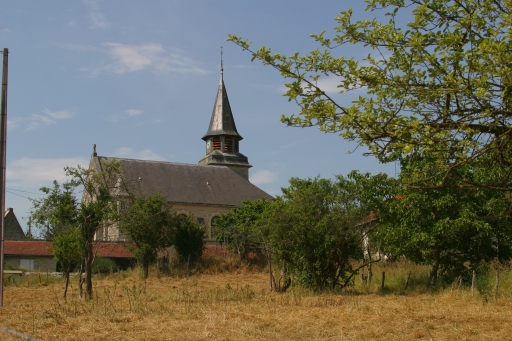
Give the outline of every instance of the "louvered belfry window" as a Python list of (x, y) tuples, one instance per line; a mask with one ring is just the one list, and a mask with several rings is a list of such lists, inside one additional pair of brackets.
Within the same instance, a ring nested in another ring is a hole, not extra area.
[(237, 153), (239, 152), (239, 141), (235, 139), (234, 144), (234, 152)]
[(232, 138), (225, 138), (224, 145), (224, 151), (227, 152), (232, 152), (233, 150), (233, 142)]
[(212, 140), (212, 149), (215, 150), (220, 150), (221, 148), (221, 142), (220, 137), (214, 137)]

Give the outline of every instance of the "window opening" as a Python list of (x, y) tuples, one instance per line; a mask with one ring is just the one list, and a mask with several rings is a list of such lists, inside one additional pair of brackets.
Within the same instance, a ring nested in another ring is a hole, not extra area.
[(28, 270), (34, 270), (34, 259), (20, 259), (20, 267), (24, 268)]
[(224, 145), (224, 151), (227, 152), (231, 152), (233, 151), (233, 147), (232, 138), (225, 138)]
[(220, 150), (221, 148), (221, 142), (220, 137), (214, 137), (212, 140), (212, 146), (213, 150)]

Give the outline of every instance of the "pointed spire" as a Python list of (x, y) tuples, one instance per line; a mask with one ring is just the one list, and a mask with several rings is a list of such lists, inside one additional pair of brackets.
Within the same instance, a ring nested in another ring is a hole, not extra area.
[(223, 65), (223, 46), (219, 47), (221, 48), (221, 81), (220, 81), (222, 85), (223, 81), (223, 70), (224, 72)]
[(210, 136), (236, 136), (241, 140), (242, 138), (237, 131), (232, 112), (230, 106), (223, 78), (223, 69), (222, 46), (221, 49), (221, 78), (213, 110), (209, 127), (207, 133), (201, 138), (206, 141)]

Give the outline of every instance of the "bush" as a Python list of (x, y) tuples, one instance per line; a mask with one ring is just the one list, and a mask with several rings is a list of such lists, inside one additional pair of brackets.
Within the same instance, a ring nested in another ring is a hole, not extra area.
[(204, 229), (198, 224), (193, 221), (193, 216), (191, 215), (188, 217), (181, 216), (177, 225), (175, 235), (175, 248), (180, 258), (181, 263), (190, 260), (190, 262), (195, 262), (201, 258), (203, 252), (205, 233)]
[(109, 258), (104, 258), (100, 256), (97, 255), (92, 266), (92, 273), (97, 274), (99, 273), (104, 274), (109, 274), (114, 272), (117, 271), (117, 266), (114, 260), (113, 260)]

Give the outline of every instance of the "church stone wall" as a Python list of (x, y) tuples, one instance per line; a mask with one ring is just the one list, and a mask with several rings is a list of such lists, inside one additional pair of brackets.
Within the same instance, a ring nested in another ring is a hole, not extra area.
[(184, 214), (188, 216), (191, 212), (196, 220), (199, 221), (199, 219), (203, 219), (204, 225), (206, 229), (206, 240), (205, 240), (207, 244), (214, 244), (215, 240), (212, 238), (211, 231), (211, 223), (213, 218), (221, 216), (220, 214), (229, 212), (232, 208), (231, 207), (217, 206), (186, 205), (182, 204), (174, 204), (173, 209), (179, 214)]
[[(176, 204), (171, 207), (178, 215), (183, 214), (187, 216), (192, 213), (197, 222), (204, 224), (206, 231), (206, 237), (205, 241), (207, 245), (215, 244), (215, 240), (212, 238), (211, 231), (211, 227), (212, 219), (230, 211), (233, 207), (219, 206), (194, 205), (180, 204)], [(117, 226), (113, 225), (114, 226), (105, 227), (98, 230), (96, 234), (96, 240), (109, 241), (125, 241), (126, 239), (120, 231)]]
[[(39, 271), (43, 272), (47, 271), (54, 272), (56, 271), (56, 263), (55, 259), (51, 256), (18, 256), (4, 255), (4, 262), (9, 264), (17, 268), (22, 266), (26, 264), (31, 264), (26, 270), (33, 271)], [(21, 261), (24, 260), (25, 262)]]

